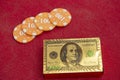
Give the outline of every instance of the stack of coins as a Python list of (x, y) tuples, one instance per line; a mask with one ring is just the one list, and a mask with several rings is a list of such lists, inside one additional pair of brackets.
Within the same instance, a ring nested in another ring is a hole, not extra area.
[(70, 22), (72, 17), (68, 10), (61, 8), (56, 8), (54, 9), (50, 12), (42, 12), (38, 14), (34, 17), (30, 17), (26, 18), (23, 22), (15, 27), (13, 31), (13, 36), (16, 41), (22, 43), (27, 43), (31, 41), (37, 36), (41, 34), (46, 31), (50, 31), (54, 29), (56, 27), (63, 27), (67, 26)]

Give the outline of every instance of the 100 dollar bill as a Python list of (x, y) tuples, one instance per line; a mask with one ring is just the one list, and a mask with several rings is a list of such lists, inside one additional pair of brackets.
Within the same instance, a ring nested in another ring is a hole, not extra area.
[(45, 74), (60, 73), (64, 73), (81, 72), (101, 72), (103, 71), (102, 58), (100, 42), (100, 39), (98, 38), (79, 38), (75, 39), (58, 39), (44, 40), (44, 46), (43, 63), (43, 73)]

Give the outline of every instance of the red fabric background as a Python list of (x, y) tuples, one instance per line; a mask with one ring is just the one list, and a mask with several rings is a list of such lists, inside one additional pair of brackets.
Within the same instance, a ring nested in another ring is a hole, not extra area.
[[(44, 80), (42, 73), (42, 59), (43, 51), (42, 53), (43, 41), (44, 39), (65, 38), (71, 38), (92, 37), (100, 37), (101, 39), (102, 45), (102, 49), (104, 68), (104, 74), (102, 77), (98, 78), (90, 77), (92, 78), (74, 78), (71, 80), (120, 80), (120, 42), (119, 44), (120, 38), (120, 0), (68, 0), (0, 0), (0, 80)], [(41, 35), (37, 37), (31, 42), (27, 44), (21, 44), (17, 42), (13, 39), (12, 32), (15, 26), (21, 23), (24, 19), (28, 17), (37, 15), (38, 13), (47, 11), (48, 12), (57, 7), (61, 7), (67, 9), (71, 13), (73, 18), (71, 22), (67, 27), (63, 28), (56, 28), (52, 31), (48, 32), (45, 32)], [(64, 78), (66, 79), (60, 79), (63, 80), (69, 80), (69, 78)], [(56, 80), (61, 80), (59, 79), (53, 79)]]

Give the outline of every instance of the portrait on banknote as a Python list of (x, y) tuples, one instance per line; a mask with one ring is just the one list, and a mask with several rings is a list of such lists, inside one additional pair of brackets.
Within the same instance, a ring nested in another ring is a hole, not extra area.
[(82, 51), (81, 47), (77, 44), (72, 42), (68, 43), (67, 43), (61, 48), (60, 57), (60, 58), (64, 65), (66, 65), (66, 67), (69, 67), (80, 66), (79, 62), (81, 61), (82, 55)]

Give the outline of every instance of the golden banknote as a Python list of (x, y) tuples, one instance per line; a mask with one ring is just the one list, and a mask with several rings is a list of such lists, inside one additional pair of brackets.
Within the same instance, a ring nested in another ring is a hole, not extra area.
[(44, 47), (43, 53), (44, 51), (43, 58), (43, 73), (46, 74), (64, 73), (68, 73), (81, 72), (101, 72), (103, 71), (102, 58), (101, 50), (100, 39), (98, 38), (78, 38), (74, 39), (70, 38), (72, 39), (56, 39), (44, 40), (44, 45), (43, 49)]

